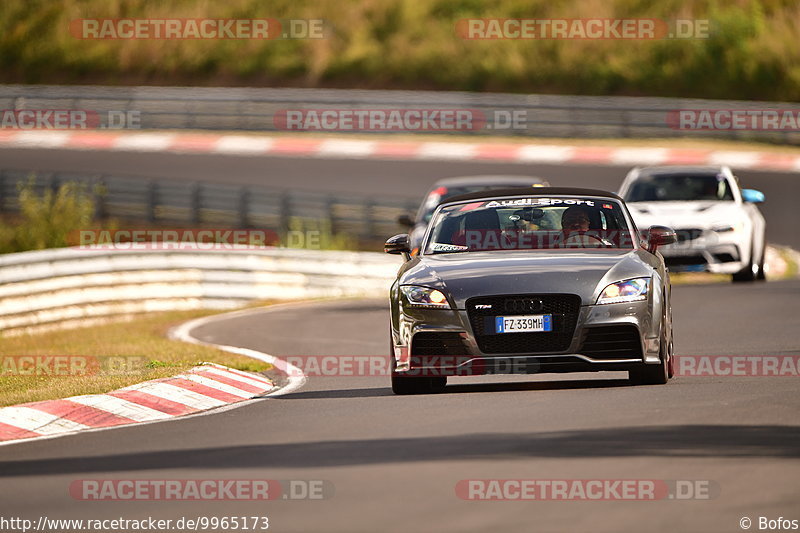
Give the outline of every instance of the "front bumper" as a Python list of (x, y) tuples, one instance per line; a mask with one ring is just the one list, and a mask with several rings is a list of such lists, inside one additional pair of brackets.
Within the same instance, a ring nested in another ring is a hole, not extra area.
[(659, 248), (659, 252), (664, 256), (665, 263), (672, 272), (702, 271), (725, 274), (733, 274), (744, 268), (747, 262), (742, 245), (739, 241), (738, 235), (733, 232), (729, 233), (719, 233), (709, 230), (676, 230), (677, 235), (689, 235), (694, 231), (699, 232), (695, 238), (686, 238), (674, 244)]
[[(395, 373), (406, 375), (453, 375), (520, 374), (628, 370), (647, 364), (659, 364), (658, 324), (653, 323), (647, 300), (629, 303), (581, 306), (571, 341), (567, 349), (557, 352), (537, 352), (533, 346), (530, 353), (485, 353), (480, 350), (467, 310), (444, 310), (401, 307), (397, 327), (393, 332)], [(596, 339), (607, 331), (627, 331), (627, 342), (630, 349), (598, 354)], [(421, 351), (421, 339), (437, 338), (448, 339), (442, 345), (441, 353), (431, 352), (430, 348)]]

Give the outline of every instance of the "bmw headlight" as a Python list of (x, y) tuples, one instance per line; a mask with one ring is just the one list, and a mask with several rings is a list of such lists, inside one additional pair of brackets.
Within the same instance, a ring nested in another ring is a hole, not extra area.
[(646, 300), (650, 278), (636, 278), (611, 284), (604, 289), (597, 300), (597, 304), (606, 304), (630, 302), (642, 300)]
[(450, 305), (444, 293), (436, 289), (418, 286), (401, 286), (400, 289), (410, 306), (432, 308), (449, 309)]
[(733, 224), (721, 223), (712, 227), (712, 230), (717, 233), (737, 232), (741, 232), (744, 228), (744, 223), (740, 221)]

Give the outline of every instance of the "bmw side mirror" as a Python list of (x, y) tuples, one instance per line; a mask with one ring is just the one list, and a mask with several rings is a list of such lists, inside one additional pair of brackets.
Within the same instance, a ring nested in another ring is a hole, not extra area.
[(390, 238), (385, 242), (384, 249), (385, 253), (398, 255), (403, 254), (407, 261), (410, 257), (409, 234), (399, 234)]
[(415, 223), (412, 217), (407, 214), (403, 214), (397, 217), (397, 223), (402, 226), (410, 228), (414, 226), (416, 224)]
[(740, 192), (742, 193), (742, 198), (745, 202), (754, 203), (761, 203), (765, 201), (765, 195), (760, 191), (753, 189), (744, 189)]
[(654, 225), (649, 228), (648, 233), (648, 251), (654, 254), (658, 247), (670, 244), (677, 242), (677, 237), (675, 231), (671, 228), (663, 226)]

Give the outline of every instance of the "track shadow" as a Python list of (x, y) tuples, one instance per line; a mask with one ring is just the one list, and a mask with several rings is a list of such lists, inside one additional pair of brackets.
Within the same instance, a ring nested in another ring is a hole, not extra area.
[(587, 389), (626, 387), (632, 386), (628, 379), (584, 379), (582, 380), (570, 380), (548, 381), (490, 383), (467, 383), (449, 384), (446, 388), (445, 393), (476, 393), (522, 391), (541, 391)]
[(331, 399), (354, 398), (368, 398), (393, 396), (391, 389), (387, 387), (380, 387), (378, 388), (348, 389), (338, 389), (307, 391), (302, 391), (274, 397), (269, 399), (272, 401), (307, 399)]
[[(625, 387), (632, 386), (627, 379), (588, 379), (580, 380), (484, 383), (461, 383), (448, 385), (444, 391), (437, 394), (454, 394), (529, 391), (544, 391)], [(393, 396), (392, 390), (388, 387), (380, 387), (376, 388), (344, 389), (336, 389), (312, 391), (302, 391), (272, 398), (272, 400), (322, 399), (357, 398), (369, 398), (389, 396)]]
[(517, 458), (533, 459), (538, 458), (660, 457), (735, 458), (765, 457), (774, 458), (800, 458), (800, 426), (786, 426), (679, 425), (675, 426), (625, 427), (542, 433), (484, 433), (390, 439), (360, 439), (183, 449), (36, 460), (0, 461), (0, 478), (61, 474), (85, 474), (120, 471), (185, 470), (216, 468), (250, 470), (254, 468), (310, 468), (381, 464), (413, 463), (423, 461), (472, 461)]

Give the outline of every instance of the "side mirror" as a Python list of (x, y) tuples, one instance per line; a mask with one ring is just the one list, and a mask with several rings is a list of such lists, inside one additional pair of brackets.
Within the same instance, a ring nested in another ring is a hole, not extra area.
[(414, 226), (415, 222), (413, 218), (407, 214), (403, 214), (397, 217), (397, 223), (402, 226), (410, 228)]
[(408, 234), (399, 234), (392, 237), (385, 242), (384, 249), (385, 253), (398, 255), (403, 254), (407, 261), (410, 257), (409, 236)]
[(765, 195), (760, 191), (752, 189), (743, 189), (741, 192), (743, 201), (751, 203), (761, 203), (765, 201)]
[(658, 247), (670, 244), (677, 242), (677, 237), (675, 231), (669, 227), (654, 225), (649, 228), (648, 233), (648, 251), (654, 254)]

